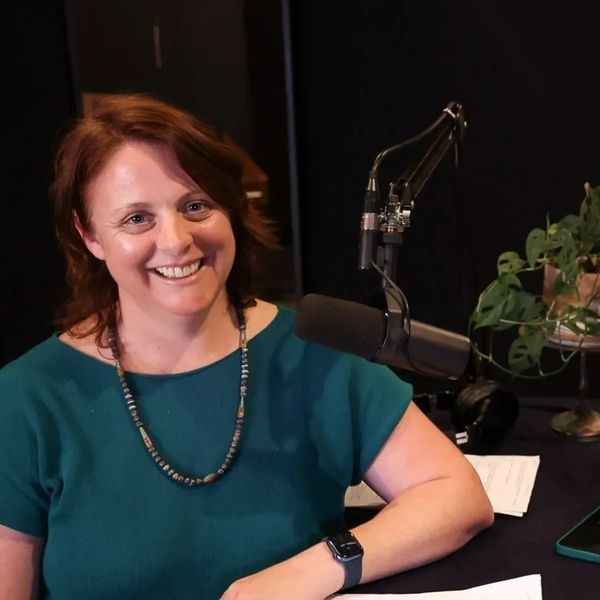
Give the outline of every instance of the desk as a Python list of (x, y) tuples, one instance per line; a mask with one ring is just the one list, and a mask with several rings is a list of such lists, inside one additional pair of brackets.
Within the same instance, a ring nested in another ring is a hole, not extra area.
[[(527, 398), (521, 400), (521, 412), (514, 426), (507, 434), (501, 446), (490, 453), (501, 454), (540, 454), (541, 460), (528, 511), (522, 518), (497, 515), (494, 526), (480, 534), (464, 547), (453, 554), (435, 563), (356, 588), (354, 593), (411, 593), (460, 589), (534, 573), (541, 573), (544, 600), (600, 600), (600, 565), (561, 556), (554, 552), (555, 541), (600, 503), (600, 442), (580, 442), (558, 436), (549, 429), (549, 420), (555, 414), (572, 407), (574, 399), (557, 399)], [(445, 428), (445, 416), (435, 416), (436, 422)]]

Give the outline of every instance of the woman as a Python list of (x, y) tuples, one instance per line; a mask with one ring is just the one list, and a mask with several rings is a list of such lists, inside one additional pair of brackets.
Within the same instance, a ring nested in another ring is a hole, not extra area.
[[(184, 112), (145, 96), (118, 96), (105, 103), (92, 119), (83, 119), (67, 134), (58, 152), (53, 190), (58, 237), (66, 255), (71, 292), (58, 333), (3, 369), (0, 378), (0, 598), (258, 598), (321, 599), (345, 587), (420, 565), (456, 550), (494, 518), (478, 478), (466, 460), (410, 402), (410, 388), (386, 368), (300, 340), (293, 335), (293, 312), (256, 299), (250, 291), (260, 252), (276, 244), (268, 225), (245, 199), (240, 182), (240, 165), (219, 135)], [(347, 486), (363, 478), (390, 504), (373, 519), (346, 534), (343, 523), (343, 496)], [(342, 538), (320, 540), (341, 532)]]

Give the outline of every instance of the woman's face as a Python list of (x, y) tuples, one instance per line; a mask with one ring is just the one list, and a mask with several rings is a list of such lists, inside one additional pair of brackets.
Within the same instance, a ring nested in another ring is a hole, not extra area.
[(156, 319), (165, 314), (186, 316), (195, 315), (207, 310), (216, 302), (227, 303), (225, 285), (235, 257), (235, 240), (228, 216), (181, 168), (173, 151), (164, 145), (127, 141), (110, 159), (88, 189), (87, 200), (90, 217), (90, 232), (78, 227), (87, 247), (98, 259), (103, 260), (117, 285), (123, 314), (130, 309), (141, 311)]

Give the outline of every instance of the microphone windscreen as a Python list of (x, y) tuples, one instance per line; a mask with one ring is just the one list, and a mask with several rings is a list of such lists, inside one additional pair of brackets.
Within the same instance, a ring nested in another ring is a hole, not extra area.
[(301, 299), (298, 306), (295, 328), (296, 335), (304, 340), (321, 344), (339, 351), (356, 355), (370, 360), (374, 358), (385, 338), (387, 323), (387, 318), (384, 312), (371, 307), (350, 301), (314, 294), (308, 294)]

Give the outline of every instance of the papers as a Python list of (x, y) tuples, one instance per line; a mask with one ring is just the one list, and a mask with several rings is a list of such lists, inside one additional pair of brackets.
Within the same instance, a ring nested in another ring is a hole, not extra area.
[(541, 575), (535, 574), (484, 585), (464, 590), (410, 594), (345, 594), (334, 597), (347, 600), (476, 600), (542, 600)]
[[(483, 484), (485, 490), (496, 513), (522, 517), (528, 508), (536, 475), (540, 462), (540, 456), (526, 456), (508, 455), (494, 456), (490, 455), (482, 456), (467, 454), (465, 456), (475, 468)], [(349, 487), (345, 493), (345, 507), (379, 508), (385, 505), (385, 501), (363, 482), (355, 486)]]
[(494, 512), (514, 516), (522, 516), (527, 511), (540, 461), (540, 456), (520, 456), (514, 455), (490, 456), (481, 456), (468, 454), (464, 456), (471, 462), (478, 474), (493, 507)]
[(347, 488), (345, 496), (345, 506), (350, 507), (375, 508), (385, 506), (385, 501), (365, 483), (361, 482), (360, 484)]

